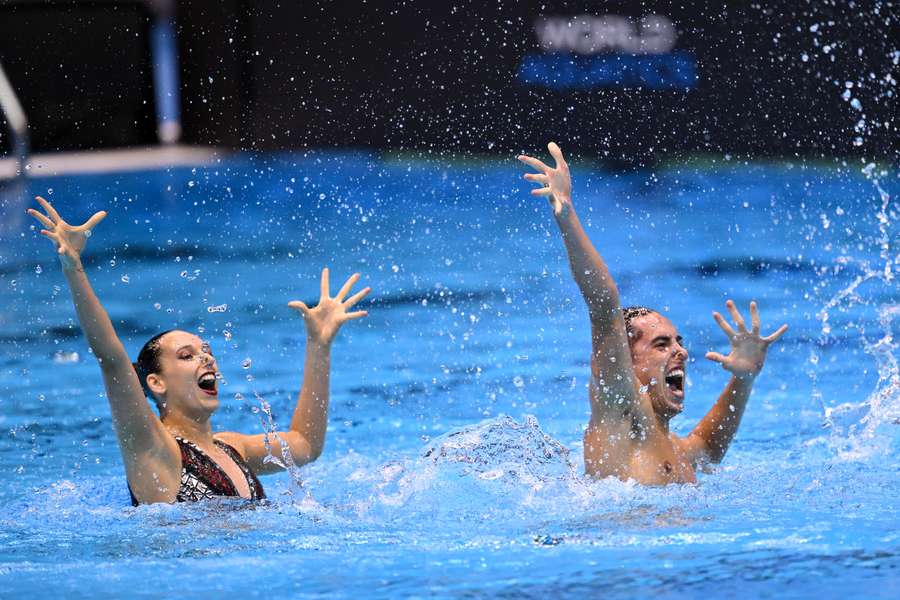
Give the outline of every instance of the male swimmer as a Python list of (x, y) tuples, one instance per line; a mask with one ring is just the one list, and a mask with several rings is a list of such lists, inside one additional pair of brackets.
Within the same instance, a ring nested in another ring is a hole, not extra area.
[[(40, 233), (54, 242), (73, 300), (80, 325), (101, 369), (133, 504), (192, 501), (231, 496), (257, 500), (266, 497), (257, 476), (281, 470), (288, 455), (296, 466), (316, 460), (324, 446), (328, 412), (331, 345), (343, 323), (367, 315), (365, 311), (347, 312), (370, 292), (368, 287), (347, 298), (359, 275), (352, 275), (334, 298), (330, 296), (328, 268), (322, 270), (320, 303), (312, 309), (299, 300), (287, 304), (302, 314), (306, 326), (307, 338), (303, 380), (289, 430), (272, 434), (213, 433), (210, 418), (219, 406), (218, 390), (219, 368), (208, 344), (192, 333), (173, 329), (152, 337), (140, 351), (137, 362), (132, 364), (107, 315), (93, 291), (80, 258), (92, 229), (107, 215), (101, 210), (80, 227), (67, 224), (48, 201), (37, 198), (44, 211), (27, 210), (44, 228)], [(144, 395), (154, 402), (160, 415), (153, 413)]]
[(734, 328), (716, 311), (712, 315), (731, 342), (731, 352), (726, 356), (710, 351), (705, 357), (720, 364), (732, 377), (715, 404), (688, 436), (680, 438), (669, 431), (669, 421), (683, 410), (688, 353), (674, 325), (660, 313), (644, 307), (621, 307), (618, 290), (606, 265), (584, 232), (572, 203), (570, 174), (560, 148), (553, 142), (547, 146), (556, 164), (554, 169), (533, 157), (522, 155), (517, 158), (539, 172), (523, 176), (541, 186), (530, 193), (547, 197), (563, 239), (574, 278), (588, 307), (592, 337), (590, 399), (591, 415), (584, 436), (585, 472), (598, 477), (613, 476), (652, 485), (696, 482), (695, 469), (704, 462), (720, 463), (738, 428), (756, 377), (763, 367), (769, 346), (785, 333), (787, 324), (765, 338), (760, 335), (760, 318), (755, 301), (750, 303), (751, 326), (749, 330), (732, 300), (725, 302), (735, 324)]

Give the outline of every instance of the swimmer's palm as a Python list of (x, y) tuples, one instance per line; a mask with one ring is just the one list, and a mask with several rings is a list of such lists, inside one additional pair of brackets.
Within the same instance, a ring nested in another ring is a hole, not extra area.
[(372, 290), (367, 287), (350, 297), (346, 298), (352, 287), (359, 280), (360, 274), (353, 274), (345, 283), (335, 297), (330, 297), (329, 284), (329, 272), (326, 267), (322, 272), (321, 287), (321, 294), (319, 302), (314, 308), (309, 308), (303, 301), (291, 301), (288, 306), (299, 311), (303, 315), (309, 338), (319, 343), (330, 344), (344, 323), (367, 315), (366, 311), (347, 312), (351, 308)]
[(726, 370), (739, 379), (754, 378), (761, 370), (765, 361), (768, 345), (760, 336), (747, 333), (738, 333), (731, 341), (732, 348), (728, 356), (724, 356), (711, 352), (706, 357), (719, 363)]
[(726, 370), (739, 379), (753, 379), (761, 370), (764, 364), (768, 347), (783, 335), (787, 329), (787, 325), (783, 325), (771, 335), (764, 337), (760, 336), (760, 318), (756, 302), (750, 302), (751, 328), (748, 330), (742, 316), (736, 307), (733, 301), (729, 300), (725, 303), (736, 325), (736, 329), (732, 328), (718, 312), (713, 313), (714, 318), (729, 339), (731, 346), (731, 353), (727, 356), (714, 352), (708, 352), (705, 357), (718, 363)]
[(571, 197), (572, 189), (571, 178), (568, 166), (558, 145), (552, 142), (547, 147), (557, 166), (551, 167), (536, 158), (524, 155), (519, 155), (519, 160), (535, 168), (539, 173), (525, 173), (525, 179), (539, 184), (543, 187), (532, 190), (532, 195), (541, 196), (546, 196), (557, 218), (566, 217), (572, 208)]
[(556, 217), (565, 217), (571, 209), (571, 178), (567, 166), (564, 162), (561, 166), (551, 172), (548, 177), (548, 183), (551, 193), (548, 199)]
[(45, 228), (40, 233), (55, 242), (60, 260), (64, 267), (72, 267), (78, 264), (80, 257), (93, 228), (106, 217), (107, 213), (102, 211), (96, 213), (82, 225), (76, 226), (71, 225), (64, 221), (50, 203), (41, 197), (36, 197), (37, 200), (47, 213), (45, 214), (33, 209), (28, 209), (28, 213), (39, 221)]

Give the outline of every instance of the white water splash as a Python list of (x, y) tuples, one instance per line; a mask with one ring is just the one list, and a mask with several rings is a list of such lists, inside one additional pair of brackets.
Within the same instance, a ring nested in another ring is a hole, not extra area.
[[(302, 512), (318, 512), (321, 508), (304, 485), (297, 466), (294, 462), (288, 444), (278, 433), (278, 427), (269, 404), (257, 391), (253, 392), (255, 402), (248, 400), (240, 393), (235, 394), (236, 399), (245, 401), (259, 418), (264, 437), (264, 443), (267, 455), (262, 462), (269, 464), (274, 464), (287, 472), (290, 478), (290, 484), (286, 493), (291, 497), (293, 506)], [(273, 451), (273, 443), (277, 439), (280, 451), (277, 456)]]
[(879, 377), (875, 390), (866, 400), (860, 403), (845, 403), (826, 410), (826, 419), (832, 428), (831, 442), (840, 460), (861, 460), (873, 457), (890, 455), (900, 443), (900, 414), (900, 369), (896, 353), (900, 345), (895, 341), (894, 330), (900, 319), (900, 304), (882, 308), (878, 317), (884, 333), (877, 341), (865, 343), (865, 351), (875, 359)]
[[(878, 306), (878, 320), (881, 331), (877, 339), (872, 340), (867, 337), (864, 323), (853, 326), (859, 330), (865, 352), (874, 358), (879, 378), (874, 390), (863, 402), (828, 406), (816, 385), (816, 379), (813, 373), (814, 395), (823, 408), (824, 426), (831, 429), (830, 443), (839, 460), (862, 460), (879, 456), (888, 456), (895, 450), (900, 437), (900, 377), (894, 331), (896, 322), (900, 320), (900, 305)], [(863, 284), (879, 281), (889, 288), (893, 288), (895, 258), (892, 253), (891, 240), (890, 196), (879, 183), (878, 176), (888, 174), (884, 171), (877, 174), (874, 163), (869, 163), (861, 170), (878, 192), (880, 204), (876, 217), (878, 221), (878, 240), (880, 265), (876, 267), (844, 256), (843, 263), (856, 262), (864, 272), (827, 301), (817, 315), (821, 323), (819, 346), (823, 346), (831, 332), (829, 321), (830, 312), (835, 309), (845, 309), (855, 305), (867, 305), (872, 303), (864, 293)], [(818, 364), (818, 355), (814, 349), (810, 360), (814, 365)]]

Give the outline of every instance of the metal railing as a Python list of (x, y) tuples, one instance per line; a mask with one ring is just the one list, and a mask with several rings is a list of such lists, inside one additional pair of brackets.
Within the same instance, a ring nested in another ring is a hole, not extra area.
[(28, 122), (24, 111), (12, 86), (0, 63), (0, 108), (9, 126), (12, 143), (12, 151), (18, 162), (17, 174), (24, 177), (26, 163), (28, 158), (30, 145), (28, 130)]
[[(107, 4), (130, 3), (142, 5), (150, 17), (149, 48), (153, 78), (153, 90), (156, 107), (157, 135), (161, 144), (176, 144), (181, 138), (181, 113), (179, 69), (175, 23), (176, 0), (55, 0), (45, 4), (77, 4), (81, 2), (98, 2)], [(0, 64), (0, 107), (10, 127), (14, 154), (19, 160), (19, 173), (24, 175), (24, 167), (30, 151), (30, 143), (27, 118), (9, 81)], [(36, 4), (43, 0), (12, 0), (6, 4)]]

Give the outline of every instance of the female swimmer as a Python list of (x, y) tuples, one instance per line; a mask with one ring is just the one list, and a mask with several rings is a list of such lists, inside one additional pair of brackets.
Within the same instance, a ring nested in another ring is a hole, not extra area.
[[(367, 315), (366, 311), (347, 312), (371, 291), (368, 287), (347, 298), (360, 274), (351, 275), (335, 297), (330, 297), (328, 268), (322, 270), (320, 303), (312, 309), (298, 300), (287, 305), (301, 313), (306, 325), (307, 339), (303, 381), (289, 430), (275, 434), (214, 433), (210, 419), (219, 405), (218, 391), (219, 369), (211, 349), (200, 337), (186, 331), (170, 330), (154, 336), (140, 351), (137, 362), (132, 364), (110, 320), (91, 287), (80, 257), (91, 231), (107, 214), (102, 210), (78, 227), (65, 222), (50, 203), (38, 196), (37, 200), (45, 212), (29, 208), (27, 212), (44, 226), (40, 233), (54, 242), (74, 302), (78, 320), (101, 369), (133, 503), (180, 502), (227, 496), (255, 499), (264, 499), (264, 491), (256, 476), (281, 470), (284, 461), (271, 459), (290, 456), (296, 466), (314, 461), (323, 450), (327, 421), (331, 344), (343, 323)], [(155, 401), (160, 416), (153, 413), (144, 395)]]

